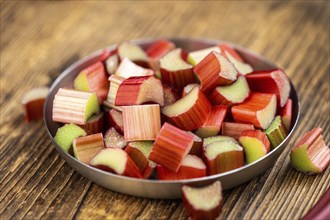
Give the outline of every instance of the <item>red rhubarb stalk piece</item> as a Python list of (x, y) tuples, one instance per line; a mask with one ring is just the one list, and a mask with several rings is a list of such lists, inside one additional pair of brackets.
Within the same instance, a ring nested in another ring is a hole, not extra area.
[(276, 94), (277, 98), (277, 103), (279, 107), (283, 107), (286, 103), (289, 97), (291, 88), (289, 79), (288, 78), (284, 71), (280, 69), (276, 69), (274, 70), (256, 71), (246, 76), (247, 81), (251, 90), (254, 92), (269, 93)]
[(192, 147), (189, 153), (189, 154), (199, 156), (197, 157), (202, 157), (203, 147), (203, 139), (198, 136), (190, 131), (188, 131), (188, 133), (194, 136), (194, 142)]
[(101, 112), (93, 115), (87, 119), (86, 124), (82, 125), (78, 125), (81, 127), (85, 130), (87, 134), (92, 134), (101, 133), (103, 131), (104, 119), (104, 114), (105, 113)]
[(234, 118), (235, 122), (244, 123), (251, 123), (258, 128), (267, 129), (273, 120), (275, 116), (276, 112), (276, 94), (256, 93), (251, 93), (248, 99), (246, 99), (243, 103), (236, 106), (233, 106), (231, 110), (233, 118)]
[(48, 94), (48, 90), (50, 90), (46, 87), (38, 87), (40, 88), (35, 88), (25, 94), (22, 100), (22, 104), (24, 111), (24, 118), (25, 122), (29, 122), (35, 120), (39, 120), (43, 118), (43, 109), (44, 103)]
[(119, 133), (123, 135), (124, 134), (123, 119), (122, 112), (119, 111), (114, 109), (110, 109), (107, 113), (108, 119), (108, 123), (110, 127), (114, 127)]
[(172, 125), (165, 123), (158, 134), (150, 154), (149, 159), (161, 165), (174, 172), (177, 172), (184, 158), (189, 152), (194, 142), (194, 136)]
[(246, 124), (231, 122), (223, 122), (222, 125), (222, 135), (228, 136), (233, 138), (237, 140), (238, 140), (240, 135), (242, 131), (249, 130), (254, 130), (254, 126), (251, 124)]
[(191, 218), (195, 220), (212, 220), (217, 219), (220, 215), (222, 207), (222, 190), (220, 181), (217, 181), (212, 184), (207, 186), (197, 188), (195, 187), (191, 187), (186, 185), (182, 187), (182, 197), (185, 208)]
[(127, 144), (123, 136), (117, 132), (115, 128), (109, 128), (107, 132), (105, 134), (104, 138), (105, 146), (108, 148), (125, 148)]
[(215, 105), (217, 106), (212, 106), (211, 111), (208, 117), (202, 126), (196, 130), (195, 134), (202, 138), (204, 138), (217, 135), (219, 133), (222, 124), (227, 112), (227, 106), (223, 105)]
[(284, 106), (281, 111), (281, 118), (285, 127), (286, 127), (287, 131), (290, 131), (292, 118), (292, 99), (289, 98), (287, 102)]
[(159, 180), (176, 180), (189, 179), (202, 177), (206, 176), (206, 166), (201, 158), (198, 157), (194, 155), (190, 155), (188, 154), (183, 160), (180, 167), (177, 172), (174, 172), (166, 168), (159, 165), (157, 167), (157, 176)]
[(178, 127), (185, 130), (190, 131), (200, 127), (204, 124), (209, 115), (211, 111), (211, 105), (208, 100), (198, 87), (195, 87), (192, 91), (188, 93), (188, 94), (177, 101), (171, 104), (166, 106), (162, 109), (162, 113), (172, 122)]
[(196, 73), (199, 80), (201, 84), (201, 89), (205, 94), (209, 94), (215, 88), (218, 86), (223, 86), (228, 85), (232, 83), (236, 80), (238, 72), (231, 62), (226, 58), (220, 54), (214, 51), (210, 52), (203, 60), (194, 67), (194, 72)]
[(175, 48), (175, 44), (173, 42), (166, 40), (159, 40), (155, 42), (150, 46), (146, 49), (146, 52), (149, 58), (150, 58), (153, 60), (157, 61), (160, 59)]
[(126, 79), (120, 76), (115, 75), (111, 75), (109, 78), (110, 83), (110, 87), (108, 93), (107, 99), (103, 104), (108, 107), (115, 109), (119, 111), (122, 111), (120, 106), (116, 106), (115, 103), (116, 98), (118, 90), (120, 85), (120, 84)]

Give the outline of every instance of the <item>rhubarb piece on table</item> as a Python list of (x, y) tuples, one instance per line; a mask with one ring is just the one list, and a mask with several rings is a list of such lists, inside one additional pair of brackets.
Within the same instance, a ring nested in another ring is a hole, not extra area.
[(157, 176), (159, 180), (176, 180), (189, 179), (202, 177), (206, 176), (206, 166), (203, 161), (202, 159), (197, 156), (188, 154), (183, 160), (177, 172), (174, 172), (162, 166), (158, 165), (157, 168)]
[(243, 103), (238, 105), (231, 108), (232, 115), (235, 121), (241, 123), (251, 123), (258, 128), (267, 129), (273, 120), (275, 116), (276, 112), (276, 94), (256, 93), (251, 93), (248, 99), (243, 102)]
[(196, 83), (191, 83), (193, 84), (189, 84), (184, 87), (182, 93), (182, 97), (186, 95), (195, 87), (201, 88), (200, 87), (200, 85)]
[(282, 107), (281, 114), (282, 120), (288, 132), (289, 130), (290, 132), (292, 117), (292, 99), (289, 98), (287, 102), (283, 108)]
[(143, 178), (141, 171), (139, 169), (133, 161), (123, 149), (117, 148), (107, 148), (102, 150), (93, 157), (90, 161), (90, 165), (91, 165), (100, 169), (111, 172), (121, 175), (138, 178)]
[(154, 75), (154, 74), (153, 70), (144, 68), (134, 63), (130, 60), (127, 58), (126, 58), (122, 60), (119, 66), (116, 71), (115, 75), (120, 76), (124, 78), (128, 78), (134, 76), (147, 76)]
[(54, 139), (55, 141), (65, 152), (69, 152), (71, 146), (75, 138), (82, 137), (80, 136), (85, 136), (86, 134), (85, 130), (78, 126), (74, 124), (67, 124), (57, 129)]
[(99, 113), (100, 110), (98, 101), (97, 96), (93, 93), (60, 88), (56, 94), (53, 103), (52, 117), (53, 121), (57, 122), (68, 123), (72, 123), (81, 125), (86, 124), (87, 119), (92, 115)]
[(188, 59), (187, 59), (190, 64), (194, 66), (201, 62), (205, 57), (213, 51), (216, 51), (217, 53), (221, 53), (221, 51), (219, 47), (218, 46), (214, 46), (214, 47), (207, 48), (191, 52), (188, 55)]
[(252, 73), (246, 76), (247, 81), (251, 90), (254, 92), (269, 93), (276, 94), (277, 98), (277, 103), (279, 107), (283, 107), (286, 103), (289, 97), (291, 88), (289, 79), (288, 78), (284, 71), (279, 69), (275, 69), (277, 70), (273, 70), (257, 71)]
[(326, 169), (330, 162), (330, 149), (325, 143), (323, 139), (322, 132), (322, 128), (315, 128), (306, 133), (300, 138), (297, 141), (291, 150), (290, 157), (292, 166), (297, 170), (306, 174), (314, 174), (323, 172)]
[(50, 90), (46, 87), (38, 87), (40, 88), (35, 88), (25, 94), (22, 100), (22, 105), (25, 113), (24, 118), (25, 122), (28, 122), (34, 120), (38, 120), (43, 118), (43, 106), (45, 101), (48, 94), (48, 90)]
[(103, 137), (102, 133), (99, 133), (95, 134), (82, 137), (79, 137), (73, 140), (73, 150), (75, 158), (79, 160), (81, 162), (89, 165), (91, 159), (99, 152), (105, 148), (104, 146)]
[(160, 113), (160, 109), (159, 105), (155, 104), (151, 104), (149, 105), (122, 106), (123, 113), (124, 135), (126, 142), (132, 141), (155, 140), (159, 131), (161, 126)]
[(226, 86), (220, 86), (215, 88), (210, 95), (210, 101), (214, 104), (220, 104), (230, 106), (242, 103), (249, 96), (250, 92), (250, 90), (246, 80), (244, 76), (240, 76), (235, 82), (230, 85)]
[(145, 50), (149, 58), (149, 64), (153, 70), (154, 69), (156, 71), (160, 71), (159, 60), (171, 51), (175, 49), (175, 45), (173, 42), (166, 40), (159, 40), (155, 42)]
[(220, 181), (216, 181), (212, 184), (207, 186), (197, 188), (195, 187), (191, 187), (186, 185), (182, 187), (182, 197), (185, 208), (191, 218), (195, 220), (212, 220), (217, 219), (220, 215), (222, 207), (222, 189)]
[(87, 119), (86, 124), (82, 125), (78, 125), (81, 127), (88, 133), (86, 134), (92, 134), (99, 133), (103, 131), (104, 119), (104, 113), (102, 112), (97, 113), (99, 114), (94, 114), (90, 117)]
[(107, 72), (110, 75), (115, 74), (117, 69), (119, 65), (119, 59), (117, 54), (114, 54), (110, 56), (106, 59), (105, 63)]
[(192, 147), (189, 153), (189, 154), (199, 156), (197, 157), (202, 157), (203, 147), (203, 139), (198, 136), (190, 131), (188, 131), (188, 133), (194, 136), (194, 142)]
[(74, 80), (74, 88), (77, 90), (91, 92), (95, 92), (101, 102), (102, 102), (106, 99), (109, 88), (109, 84), (108, 77), (104, 69), (104, 67), (101, 61), (100, 61), (82, 70)]
[(270, 143), (266, 135), (266, 134), (259, 130), (246, 130), (248, 131), (243, 131), (240, 136), (239, 139), (240, 144), (243, 146), (246, 157), (246, 160), (248, 164), (252, 163), (257, 160), (266, 155), (270, 150)]
[(194, 71), (196, 74), (201, 84), (201, 90), (206, 94), (211, 93), (215, 87), (228, 85), (234, 82), (237, 78), (238, 72), (232, 63), (226, 58), (220, 54), (214, 51), (210, 52), (203, 60), (194, 67)]
[(212, 175), (229, 171), (244, 166), (244, 155), (243, 148), (239, 144), (229, 140), (219, 141), (213, 142), (207, 145), (204, 144), (204, 150), (203, 150), (205, 161), (206, 162), (208, 175)]
[(212, 143), (217, 142), (226, 141), (230, 141), (237, 144), (239, 143), (234, 138), (227, 136), (221, 135), (217, 135), (219, 136), (215, 136), (204, 138), (203, 141), (203, 146), (206, 146)]
[(184, 158), (189, 152), (194, 142), (194, 136), (178, 128), (165, 122), (157, 136), (150, 154), (149, 159), (153, 161), (174, 172), (177, 172)]
[(139, 65), (143, 66), (147, 66), (148, 58), (148, 56), (144, 50), (139, 46), (133, 43), (129, 42), (124, 42), (119, 45), (117, 49), (117, 53), (120, 59), (120, 60), (124, 60), (126, 58)]
[(265, 134), (266, 134), (270, 142), (273, 149), (283, 142), (287, 135), (287, 131), (282, 121), (280, 116), (276, 116), (275, 118), (267, 130), (265, 130)]
[(108, 148), (125, 148), (127, 144), (123, 136), (124, 135), (119, 134), (116, 129), (112, 127), (113, 128), (109, 128), (108, 130), (105, 134), (104, 138), (105, 146)]
[(240, 135), (242, 131), (249, 130), (254, 130), (254, 126), (251, 124), (246, 124), (231, 122), (223, 122), (222, 125), (222, 135), (228, 136), (233, 138), (237, 140), (238, 140)]
[(144, 177), (145, 178), (149, 178), (153, 172), (157, 164), (153, 162), (148, 159), (153, 145), (153, 141), (140, 141), (138, 142), (130, 142), (125, 149), (125, 150), (140, 170)]
[(139, 77), (131, 77), (122, 81), (122, 83), (120, 84), (116, 94), (115, 105), (118, 106), (135, 105), (139, 105), (144, 103), (151, 102), (156, 103), (163, 107), (164, 103), (164, 93), (162, 84), (160, 80), (152, 76), (141, 76)]
[(164, 104), (165, 106), (173, 103), (178, 100), (178, 98), (176, 94), (171, 87), (168, 86), (164, 84), (163, 86), (164, 96)]
[(249, 64), (245, 63), (241, 56), (229, 45), (224, 43), (221, 43), (219, 46), (221, 50), (221, 54), (225, 56), (229, 61), (233, 63), (235, 67), (241, 74), (245, 75), (250, 73), (253, 72), (253, 69)]
[(114, 109), (110, 109), (112, 110), (109, 110), (107, 114), (108, 114), (108, 119), (109, 125), (110, 127), (114, 127), (120, 134), (124, 134), (123, 119), (122, 112), (119, 111)]
[(195, 77), (193, 71), (193, 66), (187, 63), (182, 57), (182, 49), (179, 48), (172, 51), (160, 59), (160, 68), (162, 81), (167, 84), (172, 86), (177, 89), (182, 89), (185, 85), (196, 82)]
[(110, 85), (108, 93), (107, 99), (103, 104), (111, 108), (113, 108), (117, 110), (121, 111), (121, 107), (120, 106), (116, 106), (115, 103), (116, 98), (118, 90), (120, 85), (120, 84), (126, 79), (120, 76), (112, 75), (109, 77)]
[(222, 124), (227, 112), (227, 106), (223, 105), (216, 105), (211, 107), (211, 112), (206, 120), (202, 126), (197, 129), (195, 133), (199, 136), (199, 137), (204, 138), (217, 135), (219, 133)]
[(177, 101), (171, 104), (166, 106), (162, 109), (162, 113), (172, 122), (178, 127), (185, 130), (189, 131), (193, 130), (202, 126), (208, 117), (211, 111), (211, 105), (208, 100), (198, 87), (195, 87), (192, 91), (188, 93), (188, 94)]

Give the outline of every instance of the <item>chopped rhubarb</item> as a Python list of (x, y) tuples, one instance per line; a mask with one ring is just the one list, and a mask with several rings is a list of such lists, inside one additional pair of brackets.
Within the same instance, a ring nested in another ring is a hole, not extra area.
[(191, 52), (188, 55), (188, 61), (191, 65), (195, 66), (199, 63), (209, 54), (213, 51), (215, 51), (219, 53), (221, 53), (221, 51), (219, 47), (218, 46), (214, 46), (214, 47), (207, 48)]
[(167, 123), (165, 123), (158, 134), (150, 154), (149, 159), (161, 165), (174, 172), (177, 172), (184, 158), (189, 152), (194, 142), (194, 136), (178, 128)]
[(98, 102), (97, 97), (94, 93), (88, 92), (78, 91), (67, 89), (60, 88), (56, 94), (53, 103), (52, 117), (53, 121), (57, 122), (68, 123), (73, 123), (81, 125), (86, 124), (87, 119), (93, 114), (99, 112), (100, 110)]
[(154, 74), (153, 70), (144, 68), (134, 63), (130, 60), (127, 58), (126, 58), (122, 60), (119, 66), (116, 71), (115, 75), (120, 76), (124, 78), (127, 78), (135, 76), (147, 76), (154, 75)]
[(110, 109), (112, 110), (109, 110), (107, 115), (108, 117), (108, 122), (110, 127), (114, 127), (120, 134), (124, 134), (123, 119), (122, 112), (119, 111), (114, 109)]
[(306, 174), (314, 174), (323, 172), (326, 169), (330, 162), (330, 149), (325, 143), (323, 139), (322, 132), (322, 128), (315, 128), (310, 131), (306, 132), (301, 138), (299, 138), (291, 150), (290, 157), (292, 166), (297, 170)]
[(160, 59), (175, 48), (175, 44), (173, 42), (166, 40), (159, 40), (155, 42), (150, 46), (146, 49), (146, 52), (149, 58), (150, 58), (157, 61)]
[(124, 60), (126, 58), (130, 60), (139, 65), (145, 66), (148, 61), (148, 57), (144, 50), (139, 46), (133, 43), (129, 42), (124, 42), (119, 45), (117, 49), (118, 57), (119, 55), (120, 60)]
[(240, 76), (235, 82), (230, 85), (226, 86), (220, 86), (215, 88), (210, 95), (210, 99), (213, 105), (214, 104), (220, 104), (230, 106), (241, 103), (249, 96), (250, 90), (246, 80), (244, 76)]
[(127, 144), (123, 136), (124, 135), (119, 134), (115, 128), (109, 128), (107, 132), (105, 134), (104, 138), (105, 146), (108, 148), (125, 148)]
[(202, 126), (208, 117), (211, 111), (211, 105), (208, 100), (198, 87), (195, 87), (192, 91), (188, 93), (188, 94), (177, 101), (171, 104), (166, 106), (162, 109), (162, 113), (172, 122), (178, 127), (185, 130), (190, 131)]
[(252, 163), (257, 160), (266, 155), (270, 150), (270, 143), (266, 135), (266, 134), (259, 130), (246, 130), (248, 131), (243, 131), (240, 136), (239, 139), (240, 144), (243, 146), (246, 157), (246, 160), (248, 164)]
[(171, 87), (168, 86), (164, 84), (163, 86), (164, 96), (164, 104), (165, 106), (173, 103), (178, 100), (178, 98), (176, 94)]
[(90, 117), (87, 119), (86, 124), (82, 125), (78, 125), (81, 127), (88, 133), (86, 134), (92, 134), (99, 133), (103, 131), (104, 119), (104, 114), (105, 113), (101, 112), (97, 114), (94, 114)]
[(231, 137), (222, 135), (217, 135), (219, 136), (214, 136), (206, 138), (203, 139), (203, 146), (206, 146), (214, 142), (229, 141), (230, 141), (234, 143), (238, 144), (237, 140)]
[(267, 129), (274, 118), (276, 113), (276, 98), (275, 94), (257, 93), (251, 93), (248, 99), (241, 104), (232, 107), (231, 111), (234, 118), (235, 122), (246, 123), (251, 123), (258, 128)]
[(81, 162), (89, 165), (91, 159), (99, 152), (105, 148), (104, 146), (103, 137), (102, 133), (99, 133), (95, 134), (82, 137), (79, 137), (73, 140), (73, 150), (75, 158), (79, 160)]
[(120, 111), (121, 111), (121, 107), (120, 106), (116, 106), (115, 103), (116, 98), (118, 90), (120, 85), (120, 84), (126, 79), (120, 76), (112, 75), (109, 77), (110, 85), (108, 93), (107, 99), (104, 103), (104, 105), (108, 106), (108, 107), (116, 109)]
[(102, 150), (93, 157), (90, 161), (90, 165), (91, 165), (100, 169), (122, 175), (132, 177), (139, 178), (143, 178), (141, 171), (139, 169), (133, 161), (123, 149), (117, 148), (107, 148)]
[(275, 69), (277, 70), (257, 71), (252, 73), (246, 76), (247, 81), (251, 90), (254, 92), (269, 93), (276, 94), (277, 98), (277, 103), (279, 107), (283, 107), (286, 103), (289, 97), (291, 88), (289, 79), (288, 78), (284, 71), (279, 69)]
[(206, 94), (211, 93), (215, 87), (228, 85), (234, 82), (237, 78), (238, 72), (231, 62), (226, 58), (220, 54), (214, 51), (210, 52), (203, 60), (194, 67), (194, 71), (197, 75), (198, 78), (201, 83), (201, 90)]
[(189, 179), (202, 177), (206, 176), (206, 166), (201, 158), (197, 157), (198, 156), (190, 155), (188, 154), (183, 160), (180, 167), (177, 172), (174, 172), (166, 168), (159, 165), (157, 167), (157, 176), (159, 180), (176, 180)]
[(117, 69), (119, 65), (119, 59), (117, 54), (114, 54), (110, 56), (106, 59), (105, 63), (107, 72), (110, 75), (115, 74)]
[(194, 142), (192, 147), (189, 153), (189, 154), (199, 156), (197, 157), (202, 157), (203, 147), (203, 139), (201, 139), (201, 138), (190, 131), (188, 131), (188, 133), (194, 136)]
[(287, 102), (283, 108), (282, 107), (281, 114), (282, 120), (288, 132), (289, 130), (290, 132), (292, 117), (292, 99), (289, 98)]
[(75, 138), (82, 137), (80, 136), (85, 136), (86, 134), (85, 130), (78, 126), (74, 124), (67, 124), (57, 129), (57, 131), (54, 137), (55, 142), (66, 152), (70, 152), (71, 150), (71, 146)]
[(150, 102), (156, 103), (162, 106), (164, 105), (164, 93), (162, 84), (160, 80), (152, 76), (141, 76), (139, 77), (131, 77), (125, 80), (120, 84), (116, 95), (115, 104), (116, 106), (137, 105), (145, 103)]
[(251, 124), (246, 124), (231, 122), (223, 122), (222, 125), (222, 135), (228, 136), (233, 138), (237, 140), (238, 140), (240, 135), (242, 131), (249, 130), (254, 130), (254, 126)]
[(265, 130), (265, 134), (266, 134), (270, 142), (273, 149), (275, 148), (283, 142), (287, 135), (287, 132), (285, 127), (282, 121), (280, 116), (276, 116), (275, 118), (267, 130)]
[(212, 106), (210, 114), (202, 126), (196, 130), (196, 135), (197, 135), (202, 138), (204, 138), (217, 135), (219, 133), (222, 124), (227, 112), (227, 106), (223, 105), (215, 105), (217, 106)]
[(191, 83), (193, 84), (189, 84), (184, 87), (182, 93), (182, 97), (186, 95), (195, 87), (201, 88), (200, 87), (200, 85), (196, 83)]
[(220, 215), (222, 207), (222, 190), (220, 181), (216, 181), (210, 185), (202, 187), (197, 188), (195, 187), (191, 187), (186, 185), (182, 187), (182, 197), (184, 205), (191, 219), (200, 220), (212, 220), (217, 219)]
[(153, 140), (155, 140), (159, 131), (161, 126), (160, 113), (160, 109), (159, 105), (153, 104), (148, 105), (124, 106), (122, 108), (123, 112), (124, 134), (125, 140), (129, 142), (130, 141)]
[(33, 120), (37, 120), (42, 119), (43, 115), (43, 106), (45, 101), (48, 94), (48, 90), (50, 90), (46, 87), (38, 87), (40, 88), (35, 88), (25, 94), (22, 100), (22, 105), (25, 113), (24, 118), (25, 122), (29, 122)]
[(174, 87), (174, 88), (181, 89), (186, 85), (195, 82), (195, 77), (193, 72), (193, 68), (190, 64), (186, 63), (184, 59), (182, 57), (182, 49), (179, 49), (179, 48), (172, 51), (166, 55), (161, 59), (160, 60), (160, 65), (161, 77), (163, 82)]
[(223, 141), (216, 141), (204, 146), (203, 153), (207, 167), (208, 175), (212, 175), (232, 170), (244, 166), (244, 157), (243, 148), (239, 144), (234, 142), (230, 140), (225, 140)]

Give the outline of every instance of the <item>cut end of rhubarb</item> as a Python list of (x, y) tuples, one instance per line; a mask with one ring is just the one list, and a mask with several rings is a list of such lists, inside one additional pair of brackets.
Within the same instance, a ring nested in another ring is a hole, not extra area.
[(90, 160), (99, 152), (104, 148), (103, 136), (102, 133), (100, 133), (95, 134), (82, 137), (79, 137), (73, 140), (73, 150), (75, 158), (82, 162), (82, 163), (89, 164)]
[(191, 83), (193, 84), (189, 84), (184, 87), (182, 92), (182, 96), (184, 96), (188, 94), (194, 87), (199, 87), (200, 89), (200, 85), (196, 83)]
[(117, 51), (118, 49), (118, 54), (121, 60), (122, 60), (125, 58), (126, 58), (132, 61), (146, 61), (148, 60), (148, 56), (147, 55), (141, 47), (135, 44), (128, 42), (124, 42), (119, 45)]
[(116, 71), (115, 75), (118, 76), (125, 78), (127, 78), (135, 76), (147, 76), (154, 75), (154, 74), (153, 70), (144, 68), (133, 63), (130, 59), (126, 58), (124, 58), (121, 62), (119, 66)]
[(35, 88), (31, 90), (23, 96), (22, 103), (25, 113), (25, 121), (28, 122), (33, 120), (37, 120), (42, 119), (43, 115), (43, 106), (45, 101), (48, 94), (49, 88), (47, 87), (38, 87), (40, 88)]
[(271, 98), (269, 103), (264, 109), (257, 111), (256, 116), (257, 114), (257, 118), (260, 124), (261, 128), (268, 128), (268, 127), (271, 123), (274, 118), (274, 117), (276, 113), (276, 97), (274, 94)]
[(119, 111), (115, 109), (112, 109), (108, 111), (108, 121), (110, 126), (115, 128), (120, 134), (124, 134), (123, 119), (122, 113)]
[(238, 144), (230, 140), (226, 141), (216, 141), (211, 143), (207, 145), (204, 144), (205, 148), (205, 155), (207, 158), (211, 160), (214, 159), (220, 154), (233, 151), (239, 151), (243, 152), (243, 148)]
[(206, 146), (214, 142), (229, 141), (233, 142), (234, 143), (238, 144), (238, 142), (233, 138), (228, 136), (224, 136), (218, 135), (219, 136), (215, 136), (206, 138), (203, 139), (203, 145)]
[(282, 121), (280, 116), (276, 116), (275, 118), (269, 127), (265, 132), (267, 136), (271, 143), (271, 145), (273, 149), (275, 148), (283, 142), (287, 135), (287, 132), (285, 127)]
[(71, 146), (75, 138), (82, 137), (80, 136), (85, 136), (86, 134), (85, 130), (84, 130), (80, 127), (74, 124), (66, 124), (58, 129), (54, 138), (55, 142), (66, 152), (69, 152)]
[(219, 53), (221, 52), (219, 47), (218, 46), (214, 46), (214, 47), (207, 48), (191, 52), (188, 55), (188, 62), (192, 65), (194, 66), (201, 62), (207, 55), (213, 51), (215, 51)]
[(165, 69), (168, 71), (177, 71), (187, 69), (191, 69), (192, 67), (191, 65), (187, 63), (183, 60), (181, 55), (182, 53), (182, 49), (178, 48), (169, 53), (161, 59), (160, 60), (160, 68)]
[(127, 144), (123, 136), (117, 132), (115, 128), (110, 128), (105, 134), (104, 141), (107, 148), (124, 148)]

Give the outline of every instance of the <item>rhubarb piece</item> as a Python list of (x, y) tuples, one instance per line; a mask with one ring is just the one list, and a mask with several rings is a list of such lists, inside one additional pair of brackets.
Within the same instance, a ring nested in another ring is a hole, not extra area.
[(114, 54), (110, 56), (106, 59), (105, 63), (107, 72), (110, 75), (115, 74), (119, 65), (119, 59), (117, 54)]
[(195, 87), (192, 91), (188, 93), (188, 94), (177, 101), (171, 104), (166, 106), (162, 109), (162, 113), (172, 122), (178, 127), (185, 130), (190, 131), (202, 126), (208, 117), (211, 111), (211, 105), (208, 100), (198, 87)]
[(191, 52), (188, 55), (188, 61), (191, 65), (195, 66), (199, 63), (209, 54), (213, 51), (216, 51), (217, 53), (221, 53), (221, 51), (219, 47), (218, 46), (214, 46), (214, 47), (207, 48)]
[(104, 105), (108, 106), (108, 107), (116, 109), (120, 111), (121, 111), (121, 107), (120, 106), (116, 106), (115, 103), (116, 98), (118, 90), (120, 85), (120, 84), (126, 79), (120, 76), (112, 75), (109, 77), (110, 85), (108, 94), (107, 99), (104, 103)]
[(243, 131), (240, 136), (239, 139), (240, 144), (243, 146), (246, 157), (246, 160), (248, 164), (252, 163), (257, 160), (266, 155), (270, 150), (270, 143), (266, 135), (266, 134), (259, 130), (246, 130), (248, 131)]
[(188, 153), (191, 149), (194, 142), (194, 136), (180, 129), (165, 122), (157, 136), (150, 154), (149, 159), (153, 161), (174, 172), (177, 172), (184, 158)]
[(267, 130), (265, 130), (265, 134), (266, 134), (271, 144), (273, 150), (276, 147), (283, 142), (287, 135), (287, 132), (285, 127), (282, 121), (280, 116), (276, 116), (275, 118)]
[(231, 112), (235, 122), (246, 123), (251, 123), (258, 128), (267, 129), (274, 118), (276, 113), (276, 98), (275, 94), (255, 93), (251, 93), (248, 99), (241, 104), (232, 107)]
[(48, 94), (48, 90), (50, 90), (46, 87), (38, 87), (40, 88), (35, 88), (25, 94), (22, 100), (22, 105), (25, 113), (24, 118), (25, 122), (29, 122), (33, 120), (38, 120), (43, 118), (43, 106), (45, 101)]
[(139, 142), (130, 142), (125, 149), (125, 150), (140, 170), (144, 177), (145, 178), (149, 178), (153, 172), (157, 164), (153, 162), (148, 159), (153, 145), (153, 141), (141, 141)]
[(131, 77), (125, 80), (120, 84), (116, 94), (115, 105), (118, 106), (135, 105), (139, 105), (144, 103), (151, 102), (156, 103), (162, 106), (164, 105), (164, 93), (162, 84), (160, 80), (152, 76), (142, 76), (138, 77)]
[(124, 136), (124, 137), (127, 142), (131, 141), (148, 140), (155, 140), (157, 135), (160, 130), (161, 125), (160, 114), (160, 109), (159, 105), (153, 104), (149, 105), (122, 106), (123, 112)]
[(159, 165), (157, 167), (157, 176), (159, 180), (176, 180), (189, 179), (202, 177), (206, 176), (206, 166), (203, 161), (202, 159), (197, 156), (191, 155), (188, 154), (183, 160), (177, 172), (174, 172), (166, 168)]
[(100, 110), (98, 101), (95, 93), (86, 92), (60, 88), (55, 96), (53, 103), (52, 117), (53, 121), (57, 122), (68, 123), (72, 123), (81, 125), (86, 124), (87, 119), (94, 113), (98, 114)]
[(186, 63), (182, 57), (182, 49), (179, 48), (172, 51), (166, 55), (161, 59), (160, 60), (160, 65), (161, 77), (163, 82), (174, 87), (174, 88), (181, 89), (186, 85), (195, 82), (195, 77), (193, 72), (193, 68), (190, 64)]
[(127, 144), (124, 138), (121, 134), (119, 134), (115, 128), (109, 128), (105, 135), (104, 139), (105, 145), (108, 148), (125, 148)]
[(205, 57), (201, 62), (194, 67), (194, 71), (197, 75), (198, 78), (201, 83), (201, 89), (206, 95), (213, 91), (213, 89), (219, 86), (223, 86), (228, 85), (234, 82), (237, 78), (238, 72), (230, 61), (226, 58), (220, 54), (214, 51), (213, 51)]
[(163, 86), (164, 96), (164, 104), (165, 106), (173, 103), (178, 100), (178, 98), (176, 94), (172, 89), (172, 88), (164, 84)]
[(74, 124), (67, 124), (57, 129), (54, 139), (57, 144), (66, 152), (69, 152), (71, 146), (75, 138), (82, 137), (80, 136), (85, 136), (86, 134), (85, 130), (84, 130), (80, 127)]
[(189, 154), (199, 156), (197, 157), (202, 157), (203, 147), (203, 140), (201, 138), (190, 131), (188, 131), (188, 133), (194, 136), (194, 142), (192, 147), (189, 153)]
[(317, 202), (312, 209), (310, 209), (306, 215), (301, 219), (303, 220), (307, 220), (316, 219), (314, 220), (328, 219), (330, 215), (330, 187), (328, 187), (328, 188), (324, 194), (322, 196)]
[(244, 76), (240, 76), (233, 84), (226, 86), (220, 86), (215, 88), (210, 95), (210, 99), (213, 105), (214, 104), (220, 104), (230, 106), (241, 103), (249, 96), (250, 90), (246, 80)]
[(239, 143), (234, 138), (227, 136), (221, 135), (217, 135), (219, 136), (215, 136), (204, 138), (203, 141), (203, 145), (206, 146), (212, 143), (217, 142), (226, 141), (230, 141), (237, 144)]
[(257, 71), (250, 74), (246, 76), (247, 81), (251, 90), (255, 92), (268, 93), (276, 94), (277, 98), (277, 103), (279, 107), (283, 107), (286, 103), (289, 97), (290, 93), (290, 89), (291, 89), (289, 80), (287, 76), (284, 72), (283, 70), (277, 69), (275, 70)]
[(91, 165), (100, 169), (111, 172), (121, 175), (138, 178), (143, 178), (142, 174), (139, 169), (135, 164), (133, 161), (123, 149), (117, 148), (107, 148), (103, 150), (102, 150), (93, 157), (90, 161), (90, 165)]
[(87, 119), (86, 124), (82, 125), (78, 125), (81, 127), (88, 133), (86, 134), (92, 134), (99, 133), (103, 131), (104, 119), (104, 114), (105, 113), (101, 112), (93, 115)]
[(153, 70), (144, 68), (134, 63), (130, 60), (127, 58), (126, 58), (122, 60), (119, 66), (116, 71), (115, 75), (120, 76), (124, 78), (128, 78), (134, 76), (147, 76), (154, 75), (154, 74)]
[(306, 132), (295, 144), (291, 150), (290, 157), (292, 166), (297, 170), (306, 174), (315, 174), (323, 172), (326, 169), (330, 162), (330, 149), (325, 143), (323, 139), (322, 132), (322, 128), (315, 128), (310, 131)]
[(222, 125), (222, 135), (228, 136), (233, 138), (237, 140), (238, 140), (240, 135), (242, 131), (249, 130), (254, 130), (254, 126), (251, 124), (246, 124), (231, 122), (223, 122)]
[(189, 84), (184, 87), (182, 93), (182, 97), (186, 95), (195, 87), (201, 88), (200, 87), (200, 85), (196, 83), (191, 83), (193, 84)]
[(219, 45), (219, 46), (221, 50), (221, 54), (225, 56), (230, 62), (234, 64), (235, 68), (242, 74), (245, 75), (250, 73), (253, 72), (253, 69), (249, 64), (245, 63), (241, 56), (232, 48), (227, 44), (223, 43)]
[(186, 185), (182, 187), (182, 197), (185, 208), (191, 218), (195, 220), (212, 220), (217, 219), (220, 215), (222, 207), (222, 189), (220, 181), (216, 181), (210, 185), (198, 188), (192, 187)]
[(110, 127), (114, 127), (120, 134), (124, 134), (123, 119), (122, 113), (120, 111), (113, 109), (112, 109), (108, 111), (108, 119), (109, 125)]
[(95, 92), (100, 101), (102, 102), (106, 99), (109, 88), (109, 83), (107, 77), (107, 75), (104, 69), (104, 67), (101, 61), (98, 62), (94, 64), (93, 64), (82, 70), (74, 80), (74, 88), (77, 90), (91, 92)]
[(282, 107), (281, 114), (282, 120), (288, 132), (289, 130), (290, 132), (292, 117), (292, 99), (289, 98), (287, 102), (283, 108)]
[(102, 133), (99, 133), (95, 134), (82, 137), (79, 137), (73, 140), (73, 150), (75, 158), (79, 160), (81, 162), (89, 165), (91, 159), (99, 152), (105, 148), (104, 146), (103, 137)]
[(146, 49), (146, 54), (147, 52), (148, 57), (153, 59), (158, 60), (164, 56), (175, 48), (175, 44), (173, 42), (166, 40), (159, 40), (155, 42), (150, 46)]
[(232, 170), (244, 166), (244, 157), (243, 148), (238, 144), (230, 140), (225, 140), (223, 141), (216, 141), (206, 145), (204, 143), (204, 147), (203, 151), (205, 160), (207, 167), (207, 171), (208, 175), (212, 175)]
[(212, 106), (211, 111), (208, 117), (202, 126), (196, 130), (195, 134), (202, 138), (204, 138), (217, 135), (219, 132), (222, 124), (227, 112), (227, 106), (223, 105), (215, 105), (217, 106)]
[(117, 49), (118, 57), (119, 55), (120, 60), (124, 60), (126, 58), (130, 60), (139, 65), (145, 66), (146, 65), (148, 61), (148, 57), (144, 50), (139, 46), (130, 42), (125, 42), (121, 44), (120, 44)]

